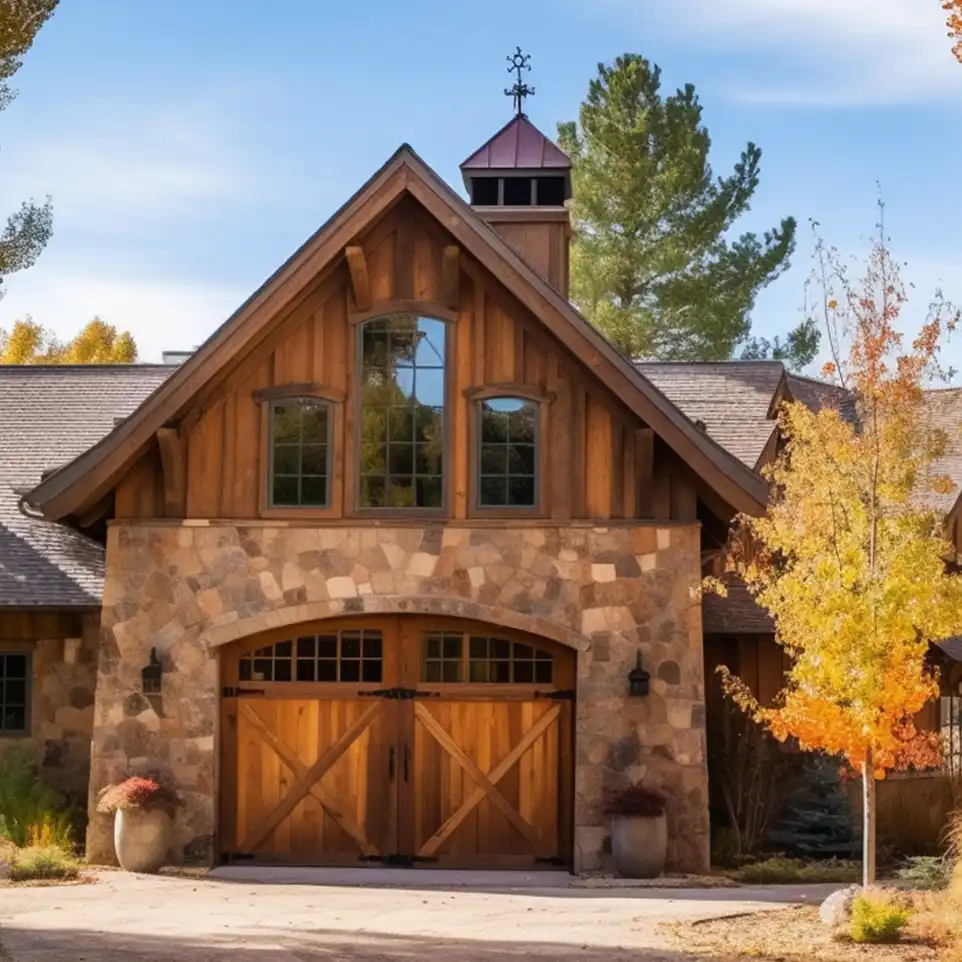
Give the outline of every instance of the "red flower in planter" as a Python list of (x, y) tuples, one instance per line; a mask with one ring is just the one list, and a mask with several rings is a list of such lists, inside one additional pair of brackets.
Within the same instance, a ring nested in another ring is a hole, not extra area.
[(119, 810), (125, 811), (137, 809), (148, 811), (160, 809), (168, 812), (182, 803), (174, 791), (149, 777), (133, 776), (120, 783), (105, 788), (100, 795), (97, 807), (98, 812), (111, 814)]

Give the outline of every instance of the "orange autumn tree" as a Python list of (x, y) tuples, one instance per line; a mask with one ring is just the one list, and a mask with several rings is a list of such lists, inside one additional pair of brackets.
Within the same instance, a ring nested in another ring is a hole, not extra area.
[(947, 14), (947, 23), (950, 38), (956, 41), (953, 52), (957, 58), (962, 62), (962, 0), (943, 0), (943, 7)]
[(899, 317), (907, 298), (881, 226), (861, 282), (853, 286), (836, 252), (817, 245), (824, 291), (824, 318), (833, 359), (824, 374), (852, 392), (856, 414), (827, 407), (814, 411), (800, 403), (785, 404), (779, 416), (785, 447), (768, 470), (772, 493), (767, 516), (738, 518), (730, 561), (747, 583), (759, 605), (773, 616), (778, 640), (790, 656), (791, 667), (775, 707), (762, 707), (739, 679), (727, 678), (728, 689), (738, 703), (782, 741), (794, 737), (803, 749), (844, 757), (862, 777), (865, 819), (863, 868), (866, 886), (875, 878), (875, 782), (891, 770), (939, 763), (938, 736), (917, 730), (913, 718), (938, 692), (937, 680), (925, 661), (931, 643), (962, 631), (962, 578), (950, 574), (944, 561), (951, 553), (934, 493), (951, 490), (952, 482), (936, 473), (934, 464), (950, 440), (931, 425), (926, 410), (923, 386), (939, 373), (940, 340), (958, 319), (946, 303), (936, 303), (913, 341), (899, 331)]

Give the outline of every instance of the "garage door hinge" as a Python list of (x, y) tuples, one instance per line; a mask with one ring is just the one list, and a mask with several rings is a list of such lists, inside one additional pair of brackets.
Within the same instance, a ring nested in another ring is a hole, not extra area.
[(566, 700), (573, 701), (575, 698), (575, 690), (559, 690), (561, 691), (545, 692), (540, 692), (536, 693), (536, 698), (543, 698), (553, 700)]

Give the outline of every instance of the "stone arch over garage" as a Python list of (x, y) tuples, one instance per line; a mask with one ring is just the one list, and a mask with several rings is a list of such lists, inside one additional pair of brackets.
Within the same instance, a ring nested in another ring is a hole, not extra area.
[(270, 630), (308, 622), (354, 615), (383, 614), (419, 614), (478, 621), (502, 628), (513, 629), (550, 640), (577, 651), (587, 651), (591, 644), (583, 635), (547, 619), (512, 610), (488, 606), (475, 601), (418, 595), (366, 595), (351, 599), (320, 601), (267, 610), (211, 629), (203, 636), (210, 648), (218, 648), (242, 638)]

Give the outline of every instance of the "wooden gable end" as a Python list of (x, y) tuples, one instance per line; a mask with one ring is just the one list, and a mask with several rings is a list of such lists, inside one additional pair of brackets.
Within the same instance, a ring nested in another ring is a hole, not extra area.
[[(344, 254), (294, 310), (268, 326), (264, 338), (194, 398), (167, 439), (167, 455), (155, 445), (128, 471), (115, 489), (116, 518), (183, 517), (198, 519), (339, 518), (371, 513), (356, 510), (357, 408), (357, 331), (363, 320), (395, 312), (412, 312), (447, 320), (446, 516), (457, 519), (498, 517), (498, 509), (477, 508), (474, 418), (479, 396), (500, 392), (539, 400), (541, 412), (538, 509), (500, 511), (502, 517), (606, 519), (651, 518), (695, 520), (698, 481), (689, 468), (522, 304), (491, 273), (457, 245), (451, 235), (414, 199), (408, 195), (348, 244)], [(331, 506), (321, 509), (267, 507), (268, 449), (266, 402), (284, 394), (311, 394), (329, 399), (332, 409)], [(186, 465), (178, 470), (178, 450)]]

